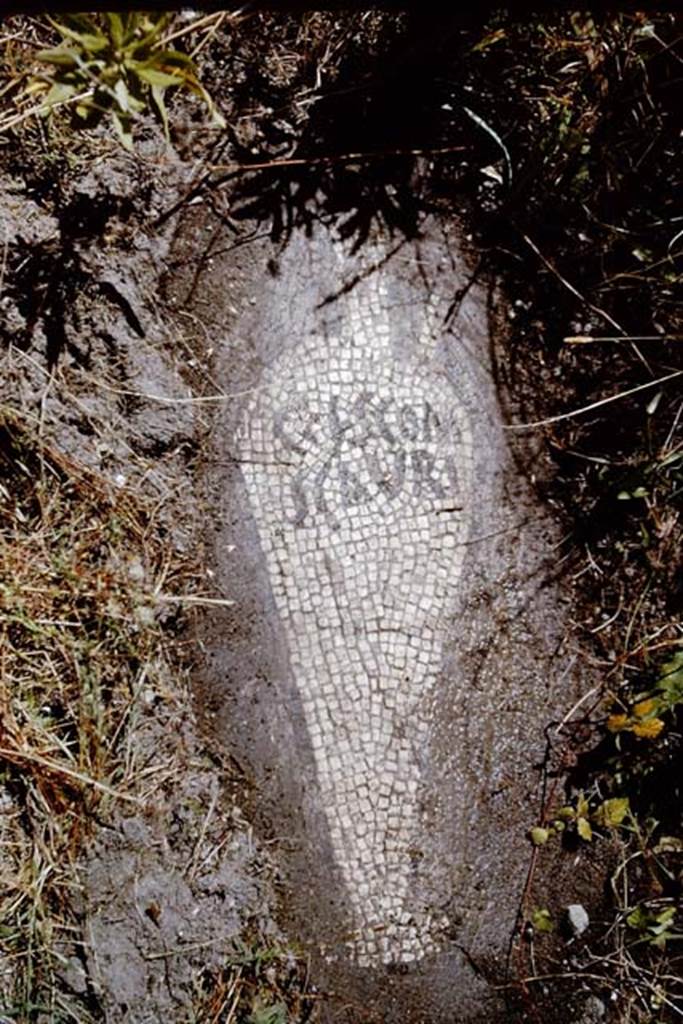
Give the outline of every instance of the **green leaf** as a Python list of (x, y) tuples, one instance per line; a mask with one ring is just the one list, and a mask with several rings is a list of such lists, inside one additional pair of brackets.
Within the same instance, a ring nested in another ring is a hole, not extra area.
[(142, 64), (139, 64), (133, 69), (136, 76), (149, 85), (165, 88), (171, 86), (182, 85), (183, 79), (181, 75), (170, 74)]
[(131, 129), (130, 118), (122, 115), (116, 110), (111, 111), (113, 124), (117, 134), (124, 148), (130, 152), (134, 151), (132, 135)]
[(545, 933), (551, 933), (555, 928), (550, 912), (545, 908), (537, 908), (532, 912), (531, 921), (533, 927), (536, 932)]
[(125, 82), (121, 77), (116, 82), (113, 89), (114, 95), (121, 111), (127, 114), (131, 112), (130, 94), (127, 86)]
[(531, 828), (529, 833), (532, 843), (536, 846), (544, 845), (548, 840), (550, 833), (548, 829), (538, 826)]
[(626, 918), (627, 925), (637, 931), (649, 933), (649, 943), (660, 949), (664, 949), (667, 941), (676, 937), (671, 930), (676, 914), (676, 908), (668, 907), (656, 914), (642, 905), (638, 905)]
[(61, 82), (55, 82), (50, 89), (44, 98), (44, 103), (49, 106), (66, 101), (78, 93), (78, 88), (73, 84)]
[(110, 43), (106, 36), (100, 32), (95, 33), (79, 32), (71, 30), (62, 23), (57, 22), (56, 25), (58, 31), (64, 36), (80, 44), (85, 51), (89, 53), (97, 53), (108, 48)]
[(74, 67), (78, 65), (78, 61), (76, 53), (72, 49), (64, 46), (37, 51), (36, 58), (43, 62), (60, 66), (69, 67)]
[(647, 928), (651, 918), (650, 914), (641, 906), (637, 906), (626, 918), (626, 922), (629, 927), (635, 930), (644, 930)]
[(160, 66), (166, 65), (187, 68), (195, 71), (195, 66), (194, 61), (187, 55), (179, 51), (170, 49), (170, 50), (154, 50), (153, 61), (155, 65)]
[(124, 39), (124, 25), (121, 15), (113, 12), (107, 12), (103, 15), (107, 23), (112, 41), (116, 49), (121, 49)]
[(62, 15), (58, 18), (54, 18), (48, 15), (47, 20), (54, 28), (60, 31), (62, 26), (69, 28), (76, 31), (88, 33), (97, 33), (98, 27), (93, 17), (86, 14), (67, 14)]
[(670, 710), (683, 701), (683, 651), (679, 651), (667, 662), (662, 667), (662, 674), (656, 684), (657, 690), (663, 694), (663, 698)]
[(165, 137), (167, 141), (170, 141), (169, 125), (168, 120), (168, 115), (164, 99), (165, 87), (158, 85), (151, 85), (151, 91), (154, 103), (161, 119)]
[(591, 842), (593, 834), (591, 826), (588, 820), (584, 817), (581, 816), (577, 818), (577, 832), (580, 837), (587, 842)]
[(162, 122), (165, 134), (169, 139), (169, 120), (165, 100), (165, 89), (173, 87), (187, 88), (203, 101), (214, 123), (225, 125), (211, 98), (198, 79), (193, 60), (182, 52), (172, 49), (162, 49), (163, 32), (173, 16), (169, 13), (131, 12), (104, 12), (96, 15), (68, 15), (48, 19), (65, 41), (61, 46), (42, 50), (38, 56), (48, 64), (54, 65), (60, 70), (35, 78), (36, 88), (47, 91), (51, 87), (46, 108), (85, 90), (93, 97), (75, 106), (76, 115), (87, 121), (98, 117), (108, 111), (112, 112), (114, 128), (125, 148), (132, 149), (131, 120), (151, 105)]
[(628, 796), (621, 798), (612, 798), (604, 801), (597, 809), (594, 815), (594, 819), (597, 824), (606, 827), (615, 828), (622, 824), (630, 809)]

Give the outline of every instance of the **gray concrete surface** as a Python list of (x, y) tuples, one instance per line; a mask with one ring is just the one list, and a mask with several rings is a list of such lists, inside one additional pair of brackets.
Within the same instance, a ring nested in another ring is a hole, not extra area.
[(471, 280), (457, 232), (426, 221), (421, 239), (411, 242), (377, 236), (354, 253), (327, 228), (293, 236), (281, 252), (262, 241), (217, 261), (204, 278), (193, 309), (217, 331), (218, 381), (229, 397), (215, 428), (214, 456), (207, 470), (210, 501), (208, 529), (218, 580), (235, 607), (217, 613), (206, 626), (203, 695), (215, 732), (253, 776), (263, 831), (275, 841), (283, 874), (282, 910), (289, 929), (313, 954), (318, 979), (335, 993), (328, 1019), (443, 1022), (506, 1018), (499, 990), (530, 853), (525, 833), (537, 813), (544, 724), (575, 700), (580, 680), (569, 681), (564, 599), (554, 580), (557, 538), (509, 449), (493, 374), (486, 288), (474, 283), (453, 309), (453, 297)]

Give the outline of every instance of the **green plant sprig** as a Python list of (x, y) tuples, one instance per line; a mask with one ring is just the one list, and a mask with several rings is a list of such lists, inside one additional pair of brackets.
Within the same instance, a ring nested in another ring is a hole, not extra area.
[(666, 907), (662, 910), (647, 903), (638, 905), (627, 914), (626, 921), (628, 927), (641, 935), (637, 942), (643, 942), (662, 950), (666, 947), (667, 942), (683, 940), (683, 934), (674, 930), (676, 915), (676, 907)]
[(579, 793), (574, 805), (567, 805), (558, 809), (549, 823), (535, 826), (529, 830), (529, 837), (535, 846), (545, 845), (553, 836), (560, 834), (568, 827), (572, 828), (578, 837), (586, 842), (591, 842), (594, 835), (594, 825), (603, 830), (615, 829), (626, 825), (631, 815), (628, 797), (616, 797), (607, 799), (592, 808), (585, 794)]
[(109, 12), (98, 15), (69, 15), (48, 19), (63, 38), (58, 47), (38, 51), (37, 59), (53, 67), (53, 72), (34, 79), (30, 87), (33, 92), (48, 89), (43, 101), (48, 110), (56, 104), (75, 99), (75, 113), (85, 126), (92, 126), (109, 114), (122, 145), (130, 151), (133, 147), (132, 125), (134, 120), (150, 109), (160, 118), (165, 136), (169, 139), (169, 125), (165, 97), (166, 90), (175, 87), (186, 89), (199, 97), (208, 109), (214, 124), (224, 126), (225, 122), (198, 77), (194, 62), (185, 53), (164, 47), (164, 33), (171, 15), (136, 12), (118, 14)]

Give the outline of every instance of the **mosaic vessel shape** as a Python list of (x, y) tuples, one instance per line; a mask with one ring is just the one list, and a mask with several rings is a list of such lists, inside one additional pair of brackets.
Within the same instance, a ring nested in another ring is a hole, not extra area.
[(466, 409), (439, 368), (437, 355), (442, 311), (437, 300), (425, 307), (420, 330), (409, 352), (398, 358), (392, 339), (391, 301), (380, 274), (369, 273), (338, 299), (334, 326), (322, 332), (308, 331), (267, 368), (237, 430), (235, 450), (242, 469), (313, 752), (319, 798), (325, 811), (332, 851), (346, 887), (353, 925), (346, 949), (362, 965), (408, 963), (438, 948), (440, 919), (411, 906), (411, 889), (420, 865), (422, 769), (430, 731), (429, 705), (442, 667), (444, 619), (451, 615), (472, 518), (473, 442)]

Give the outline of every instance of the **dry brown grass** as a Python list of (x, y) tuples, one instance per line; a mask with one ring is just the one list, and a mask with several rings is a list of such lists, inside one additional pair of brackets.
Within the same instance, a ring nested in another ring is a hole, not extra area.
[[(40, 436), (40, 423), (27, 413), (0, 405), (0, 1019), (21, 1022), (94, 1022), (106, 1019), (96, 989), (72, 991), (73, 970), (89, 978), (87, 931), (84, 927), (83, 870), (96, 835), (116, 825), (122, 811), (152, 817), (161, 815), (159, 793), (179, 791), (186, 773), (207, 767), (198, 736), (191, 751), (174, 739), (192, 714), (183, 651), (186, 642), (184, 608), (220, 599), (200, 585), (197, 565), (172, 547), (158, 517), (160, 504), (68, 459)], [(225, 956), (223, 968), (197, 966), (194, 978), (195, 997), (187, 1024), (241, 1021), (262, 1024), (314, 1019), (316, 998), (308, 989), (307, 966), (278, 937), (263, 938), (257, 921)], [(186, 837), (192, 846), (188, 877), (215, 853), (216, 833), (207, 828), (215, 805), (211, 806), (198, 833)]]
[(107, 818), (115, 802), (145, 802), (147, 784), (138, 774), (135, 745), (131, 740), (138, 717), (145, 712), (145, 690), (154, 685), (167, 655), (169, 636), (160, 626), (159, 613), (168, 607), (159, 597), (188, 586), (188, 568), (169, 556), (145, 501), (74, 465), (38, 438), (33, 425), (5, 409), (0, 427), (0, 778), (4, 791), (0, 822), (0, 912), (3, 954), (0, 993), (3, 1009), (21, 1019), (32, 1019), (32, 1009), (40, 1002), (57, 1012), (60, 947), (78, 932), (72, 909), (78, 859), (95, 822)]

